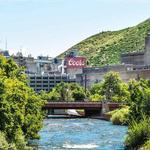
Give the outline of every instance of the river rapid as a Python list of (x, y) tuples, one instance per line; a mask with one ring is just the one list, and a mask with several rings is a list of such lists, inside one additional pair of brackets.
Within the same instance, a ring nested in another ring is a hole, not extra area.
[(39, 133), (39, 134), (41, 138), (39, 140), (35, 140), (29, 141), (30, 145), (35, 145), (38, 149), (39, 150), (75, 150), (73, 149), (80, 150), (84, 149), (93, 150), (123, 150), (124, 148), (124, 144), (125, 136), (127, 131), (127, 127), (125, 126), (120, 126), (114, 125), (110, 122), (94, 119), (87, 119), (84, 118), (80, 119), (45, 119), (44, 121), (44, 125), (42, 129)]

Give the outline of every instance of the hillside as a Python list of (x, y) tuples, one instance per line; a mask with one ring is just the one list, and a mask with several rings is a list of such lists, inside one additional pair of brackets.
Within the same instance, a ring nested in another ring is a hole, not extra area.
[(102, 32), (98, 34), (92, 36), (86, 39), (75, 45), (59, 56), (60, 57), (64, 57), (65, 53), (68, 52), (73, 49), (77, 49), (79, 54), (79, 55), (88, 57), (87, 58), (90, 66), (102, 66), (108, 64), (116, 64), (120, 63), (120, 57), (121, 53), (131, 52), (136, 51), (140, 51), (144, 49), (144, 41), (145, 37), (149, 32), (150, 34), (150, 19), (147, 19), (147, 20), (133, 27), (131, 27), (116, 31), (110, 31)]

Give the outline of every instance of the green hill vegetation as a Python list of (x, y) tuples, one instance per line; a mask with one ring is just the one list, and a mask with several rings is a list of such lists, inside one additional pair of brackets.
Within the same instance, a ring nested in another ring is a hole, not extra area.
[(147, 19), (147, 20), (133, 27), (131, 27), (116, 31), (108, 31), (99, 33), (88, 38), (75, 45), (62, 54), (61, 53), (60, 57), (64, 57), (65, 53), (70, 51), (74, 49), (76, 49), (81, 56), (86, 56), (88, 60), (90, 66), (101, 66), (109, 64), (119, 64), (120, 62), (120, 55), (123, 53), (136, 51), (140, 51), (144, 49), (144, 43), (145, 37), (149, 32), (150, 34), (150, 19)]

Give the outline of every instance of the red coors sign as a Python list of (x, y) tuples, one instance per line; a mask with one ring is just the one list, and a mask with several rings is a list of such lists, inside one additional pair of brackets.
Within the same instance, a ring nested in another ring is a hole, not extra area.
[(84, 57), (68, 57), (66, 58), (67, 68), (82, 68), (86, 67), (86, 58)]

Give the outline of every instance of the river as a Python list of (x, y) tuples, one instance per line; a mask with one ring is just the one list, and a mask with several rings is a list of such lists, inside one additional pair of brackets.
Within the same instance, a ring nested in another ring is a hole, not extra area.
[(114, 125), (110, 122), (94, 119), (88, 119), (82, 118), (84, 119), (45, 119), (44, 121), (44, 125), (42, 129), (39, 133), (41, 137), (40, 140), (36, 140), (30, 141), (31, 146), (32, 145), (37, 145), (38, 149), (39, 150), (71, 150), (75, 149), (80, 150), (84, 149), (93, 150), (123, 150), (124, 148), (124, 141), (127, 130), (127, 127), (123, 126), (118, 126)]

